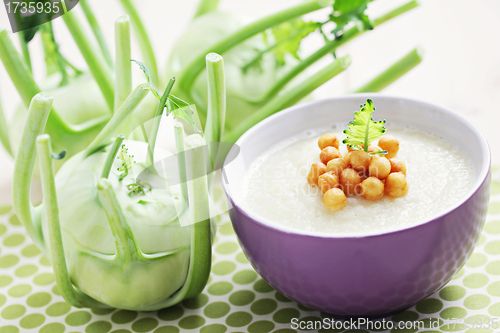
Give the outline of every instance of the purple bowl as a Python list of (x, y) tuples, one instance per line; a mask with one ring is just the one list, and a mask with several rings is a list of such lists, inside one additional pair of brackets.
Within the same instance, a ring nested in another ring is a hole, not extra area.
[[(233, 149), (235, 155), (240, 147), (239, 157), (224, 166), (226, 178), (224, 189), (231, 205), (230, 217), (243, 250), (255, 270), (275, 289), (290, 299), (314, 309), (339, 317), (384, 317), (412, 306), (440, 289), (453, 277), (469, 258), (480, 235), (486, 216), (489, 197), (490, 177), (490, 152), (486, 141), (479, 131), (460, 116), (444, 108), (416, 100), (372, 94), (359, 94), (307, 103), (291, 107), (268, 118), (253, 127), (240, 138)], [(248, 210), (242, 202), (242, 180), (250, 164), (273, 144), (307, 129), (321, 127), (329, 123), (352, 120), (353, 111), (368, 98), (372, 98), (377, 108), (376, 119), (386, 119), (390, 123), (409, 125), (436, 134), (459, 145), (470, 158), (476, 171), (476, 177), (470, 190), (462, 200), (442, 213), (414, 227), (378, 234), (324, 234), (292, 229), (261, 217)]]

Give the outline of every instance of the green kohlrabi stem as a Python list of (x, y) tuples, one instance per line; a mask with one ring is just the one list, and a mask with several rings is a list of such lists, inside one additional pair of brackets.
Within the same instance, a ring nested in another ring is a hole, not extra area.
[(113, 65), (111, 55), (105, 39), (99, 24), (91, 7), (88, 0), (80, 0), (79, 3), (90, 26), (92, 30), (102, 52), (103, 56), (110, 67)]
[[(410, 1), (372, 20), (373, 27), (376, 27), (390, 20), (411, 10), (419, 6), (419, 2), (416, 0), (410, 0)], [(335, 39), (336, 43), (336, 47), (340, 47), (350, 41), (354, 38), (368, 31), (358, 25), (354, 25), (353, 27), (345, 31), (339, 38)]]
[(138, 255), (138, 251), (132, 231), (127, 223), (112, 186), (108, 179), (102, 178), (97, 185), (100, 201), (106, 213), (112, 234), (114, 235), (116, 250), (116, 255), (115, 260), (119, 260), (125, 264), (128, 263)]
[(211, 233), (209, 213), (208, 183), (206, 174), (207, 168), (207, 157), (205, 153), (205, 142), (200, 135), (196, 134), (186, 137), (186, 160), (188, 175), (190, 182), (188, 187), (189, 195), (189, 204), (190, 216), (193, 221), (193, 229), (191, 235), (191, 253), (187, 278), (182, 288), (175, 294), (164, 302), (163, 306), (168, 307), (173, 305), (186, 298), (192, 298), (201, 293), (205, 286), (210, 273), (211, 261)]
[(224, 141), (234, 142), (247, 130), (255, 124), (275, 113), (298, 102), (317, 88), (325, 83), (348, 68), (351, 62), (350, 56), (344, 56), (335, 60), (332, 64), (328, 65), (296, 86), (280, 95), (255, 112), (248, 118), (238, 126), (231, 131), (228, 136), (224, 138)]
[(108, 142), (114, 133), (127, 117), (131, 115), (134, 110), (135, 110), (145, 97), (152, 87), (148, 84), (144, 83), (135, 88), (109, 121), (106, 125), (87, 148), (83, 154), (83, 158), (87, 157), (108, 144)]
[(190, 218), (192, 219), (193, 227), (191, 234), (191, 240), (190, 259), (187, 277), (185, 282), (181, 289), (169, 298), (161, 303), (161, 307), (169, 307), (174, 305), (185, 299), (194, 297), (200, 294), (204, 288), (209, 277), (211, 264), (211, 238), (210, 215), (208, 195), (208, 183), (206, 174), (207, 166), (207, 157), (205, 147), (205, 142), (199, 134), (195, 134), (186, 138), (186, 158), (188, 167), (187, 170), (190, 181), (189, 192), (189, 202)]
[(36, 140), (36, 146), (38, 154), (41, 174), (41, 181), (43, 197), (43, 206), (47, 224), (48, 237), (46, 243), (50, 252), (50, 259), (58, 289), (66, 302), (75, 307), (85, 307), (94, 308), (103, 307), (102, 304), (83, 293), (75, 290), (71, 282), (66, 262), (59, 217), (59, 212), (55, 182), (51, 148), (50, 143), (50, 136), (46, 134), (38, 136)]
[(160, 124), (161, 122), (161, 117), (165, 108), (165, 105), (175, 82), (175, 78), (171, 78), (162, 96), (158, 105), (152, 125), (150, 134), (148, 140), (148, 165), (154, 165), (154, 151)]
[(32, 207), (30, 197), (31, 183), (36, 155), (35, 147), (36, 137), (42, 133), (45, 127), (53, 101), (53, 97), (45, 93), (40, 93), (34, 96), (28, 110), (28, 114), (24, 126), (15, 161), (13, 180), (13, 189), (12, 196), (14, 209), (21, 223), (22, 223), (35, 244), (40, 248), (45, 248), (41, 227), (39, 223), (35, 223), (32, 217)]
[(46, 68), (46, 75), (49, 76), (54, 73), (59, 72), (61, 75), (61, 80), (60, 85), (63, 86), (68, 84), (69, 82), (70, 75), (68, 74), (67, 67), (71, 68), (74, 72), (74, 76), (78, 76), (81, 72), (68, 62), (64, 57), (59, 51), (59, 46), (56, 41), (53, 30), (52, 22), (48, 22), (40, 26), (40, 30), (45, 58)]
[(211, 233), (210, 222), (209, 193), (207, 175), (207, 159), (205, 146), (206, 142), (200, 135), (196, 134), (186, 137), (186, 147), (193, 153), (188, 155), (186, 163), (188, 167), (188, 177), (191, 181), (188, 189), (189, 205), (194, 224), (192, 235), (190, 268), (187, 279), (189, 285), (189, 289), (186, 294), (186, 298), (194, 297), (201, 293), (208, 279), (211, 265)]
[(116, 111), (128, 96), (132, 90), (132, 80), (131, 61), (130, 63), (131, 55), (130, 24), (130, 20), (128, 16), (122, 16), (115, 21), (115, 46), (116, 50), (115, 73), (115, 94), (114, 105)]
[(46, 76), (49, 76), (61, 70), (62, 81), (67, 81), (68, 74), (66, 71), (65, 66), (60, 67), (59, 64), (63, 63), (58, 59), (62, 57), (58, 53), (57, 46), (55, 42), (51, 22), (41, 25), (39, 29), (44, 53), (46, 69)]
[[(255, 57), (242, 67), (242, 71), (245, 73), (248, 69), (257, 64), (261, 61), (263, 57), (271, 51), (284, 44), (302, 35), (306, 30), (311, 29), (310, 25), (306, 25), (294, 32), (295, 33), (290, 34), (285, 38), (270, 46), (263, 50), (259, 51)], [(329, 21), (323, 23), (316, 23), (316, 29), (321, 28), (325, 24), (329, 22)], [(321, 29), (318, 30), (322, 31)]]
[(338, 40), (334, 40), (327, 43), (322, 47), (306, 58), (288, 72), (273, 85), (263, 97), (253, 102), (262, 103), (267, 101), (275, 96), (291, 81), (301, 73), (308, 68), (313, 64), (328, 54), (335, 51), (339, 44)]
[(194, 16), (194, 18), (201, 16), (211, 11), (217, 10), (219, 3), (220, 0), (200, 0), (198, 4), (198, 6)]
[(184, 129), (182, 124), (178, 122), (174, 123), (174, 128), (176, 147), (177, 157), (179, 173), (179, 179), (181, 188), (181, 192), (186, 201), (188, 198), (187, 184), (186, 165), (185, 153), (184, 136)]
[(44, 212), (47, 221), (48, 233), (47, 245), (50, 251), (50, 258), (56, 281), (59, 290), (65, 301), (73, 306), (80, 307), (82, 306), (69, 277), (65, 256), (59, 218), (59, 213), (55, 183), (51, 149), (49, 135), (44, 134), (37, 137), (36, 143), (39, 160), (41, 175), (41, 183), (42, 187)]
[(420, 47), (416, 47), (395, 63), (371, 80), (361, 87), (355, 90), (354, 93), (371, 92), (377, 92), (382, 90), (389, 85), (404, 75), (417, 65), (422, 61), (423, 49)]
[(115, 108), (113, 106), (114, 102), (114, 90), (111, 70), (105, 61), (101, 53), (97, 51), (95, 47), (92, 44), (85, 30), (82, 26), (75, 12), (72, 10), (63, 15), (62, 17), (66, 25), (69, 30), (89, 68), (105, 99), (111, 111)]
[(406, 12), (419, 6), (419, 1), (415, 0), (412, 0), (408, 2), (379, 17), (372, 20), (372, 23), (374, 27), (386, 22), (391, 19), (396, 17)]
[(19, 39), (23, 56), (25, 63), (30, 72), (32, 72), (32, 68), (30, 52), (29, 49), (28, 44), (25, 40), (25, 33), (22, 31), (18, 33), (19, 35)]
[(101, 174), (101, 178), (103, 178), (107, 179), (111, 170), (113, 164), (115, 160), (115, 158), (125, 138), (124, 135), (118, 135), (114, 141), (108, 153), (105, 164), (103, 170)]
[(1, 94), (0, 96), (0, 141), (4, 147), (7, 152), (12, 156), (13, 156), (13, 154), (9, 136), (9, 128), (6, 120), (1, 101)]
[[(303, 60), (296, 66), (288, 72), (274, 84), (264, 96), (252, 102), (257, 103), (262, 103), (267, 101), (275, 96), (291, 81), (301, 73), (323, 57), (336, 51), (337, 48), (347, 43), (356, 37), (367, 31), (358, 25), (355, 25), (344, 32), (340, 38), (327, 42), (325, 45)], [(388, 12), (373, 20), (373, 26), (375, 27), (388, 21), (418, 6), (418, 1), (412, 0)]]
[(203, 50), (184, 70), (179, 77), (181, 88), (185, 91), (190, 91), (193, 84), (200, 73), (205, 67), (205, 55), (211, 52), (221, 54), (237, 45), (271, 27), (295, 18), (320, 9), (331, 4), (332, 0), (310, 0), (282, 11), (268, 16), (258, 20), (238, 30), (229, 36), (208, 48), (207, 50)]
[(224, 64), (223, 59), (219, 54), (211, 53), (206, 56), (206, 62), (208, 81), (208, 99), (207, 120), (205, 128), (205, 138), (210, 148), (211, 159), (214, 163), (217, 157), (217, 151), (212, 151), (213, 147), (217, 147), (217, 143), (222, 141), (223, 130), (225, 121), (226, 107), (226, 93), (224, 69)]
[[(30, 73), (32, 72), (32, 68), (30, 52), (29, 50), (28, 43), (26, 40), (26, 35), (31, 32), (29, 31), (31, 30), (22, 30), (17, 33), (22, 52), (23, 58), (24, 61)], [(22, 20), (23, 20), (21, 11), (19, 10), (14, 12), (15, 24), (17, 29), (20, 30), (22, 27)]]
[(30, 106), (31, 98), (41, 91), (33, 79), (32, 75), (24, 60), (19, 54), (13, 44), (7, 32), (4, 30), (0, 32), (0, 58), (2, 61), (6, 70), (19, 93), (25, 105)]
[(120, 0), (120, 2), (124, 8), (126, 12), (130, 17), (133, 28), (137, 36), (137, 40), (141, 49), (145, 64), (148, 68), (150, 72), (152, 82), (155, 86), (159, 84), (158, 72), (157, 65), (154, 52), (153, 47), (148, 34), (139, 14), (132, 0)]
[[(0, 31), (0, 58), (8, 74), (21, 97), (24, 104), (28, 107), (30, 104), (33, 97), (41, 91), (33, 78), (26, 65), (14, 46), (6, 31)], [(93, 119), (85, 123), (74, 125), (66, 124), (54, 110), (49, 114), (48, 129), (54, 129), (58, 133), (64, 132), (67, 133), (73, 133), (82, 132), (94, 127), (104, 120), (102, 119)]]

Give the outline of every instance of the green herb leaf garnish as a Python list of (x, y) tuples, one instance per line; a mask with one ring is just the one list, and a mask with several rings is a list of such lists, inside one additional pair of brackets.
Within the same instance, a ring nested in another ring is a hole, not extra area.
[(142, 70), (146, 77), (147, 82), (151, 87), (151, 91), (156, 98), (160, 100), (161, 98), (161, 97), (158, 92), (154, 89), (152, 84), (150, 71), (149, 70), (146, 65), (139, 61), (132, 59), (129, 61), (136, 63), (140, 68)]
[[(343, 141), (343, 143), (348, 145), (351, 149), (368, 151), (368, 148), (371, 143), (381, 137), (386, 131), (384, 125), (387, 121), (383, 120), (375, 122), (372, 117), (372, 113), (376, 110), (371, 99), (367, 99), (366, 103), (360, 106), (360, 110), (355, 112), (354, 113), (354, 120), (348, 123), (349, 129), (343, 132), (347, 137)], [(388, 152), (382, 151), (378, 151), (371, 154), (385, 154)]]

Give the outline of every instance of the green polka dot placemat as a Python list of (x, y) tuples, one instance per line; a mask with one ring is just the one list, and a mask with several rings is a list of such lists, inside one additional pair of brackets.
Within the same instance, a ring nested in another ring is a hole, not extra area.
[[(142, 332), (167, 333), (190, 332), (212, 333), (239, 332), (259, 333), (274, 332), (284, 333), (295, 332), (290, 323), (293, 317), (305, 320), (321, 320), (324, 316), (318, 312), (291, 301), (277, 292), (256, 274), (241, 251), (228, 217), (224, 215), (218, 222), (218, 229), (214, 247), (213, 268), (209, 282), (203, 293), (197, 299), (187, 300), (176, 306), (155, 312), (138, 312), (119, 310), (98, 310), (73, 308), (65, 303), (57, 290), (51, 268), (47, 260), (32, 243), (9, 206), (2, 206), (0, 210), (0, 333), (36, 332), (47, 333), (79, 332), (94, 333), (119, 333)], [(493, 329), (468, 329), (459, 325), (452, 327), (446, 326), (444, 321), (451, 318), (482, 319), (500, 317), (500, 170), (493, 173), (491, 202), (484, 231), (472, 256), (465, 266), (446, 287), (412, 308), (388, 319), (395, 321), (422, 321), (428, 327), (438, 327), (426, 332), (459, 331), (470, 333), (494, 333)], [(394, 328), (391, 332), (417, 332), (416, 329), (399, 330)], [(369, 332), (361, 329), (348, 331), (352, 333)], [(319, 332), (340, 332), (343, 330), (319, 330)], [(221, 197), (221, 189), (216, 189)]]

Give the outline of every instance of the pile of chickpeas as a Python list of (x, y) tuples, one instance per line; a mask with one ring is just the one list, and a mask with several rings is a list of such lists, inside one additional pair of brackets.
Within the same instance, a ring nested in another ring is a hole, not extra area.
[(385, 195), (394, 198), (403, 197), (408, 191), (408, 185), (406, 179), (406, 166), (403, 161), (395, 157), (399, 149), (399, 141), (393, 135), (384, 135), (379, 141), (377, 146), (369, 146), (368, 152), (374, 152), (385, 149), (388, 153), (384, 155), (371, 155), (363, 150), (349, 150), (343, 157), (339, 150), (339, 141), (334, 134), (325, 134), (319, 138), (318, 145), (321, 150), (320, 155), (320, 162), (314, 162), (306, 179), (310, 185), (319, 187), (323, 194), (323, 203), (330, 211), (339, 211), (347, 205), (347, 196), (360, 196), (367, 200), (373, 201), (381, 199)]

